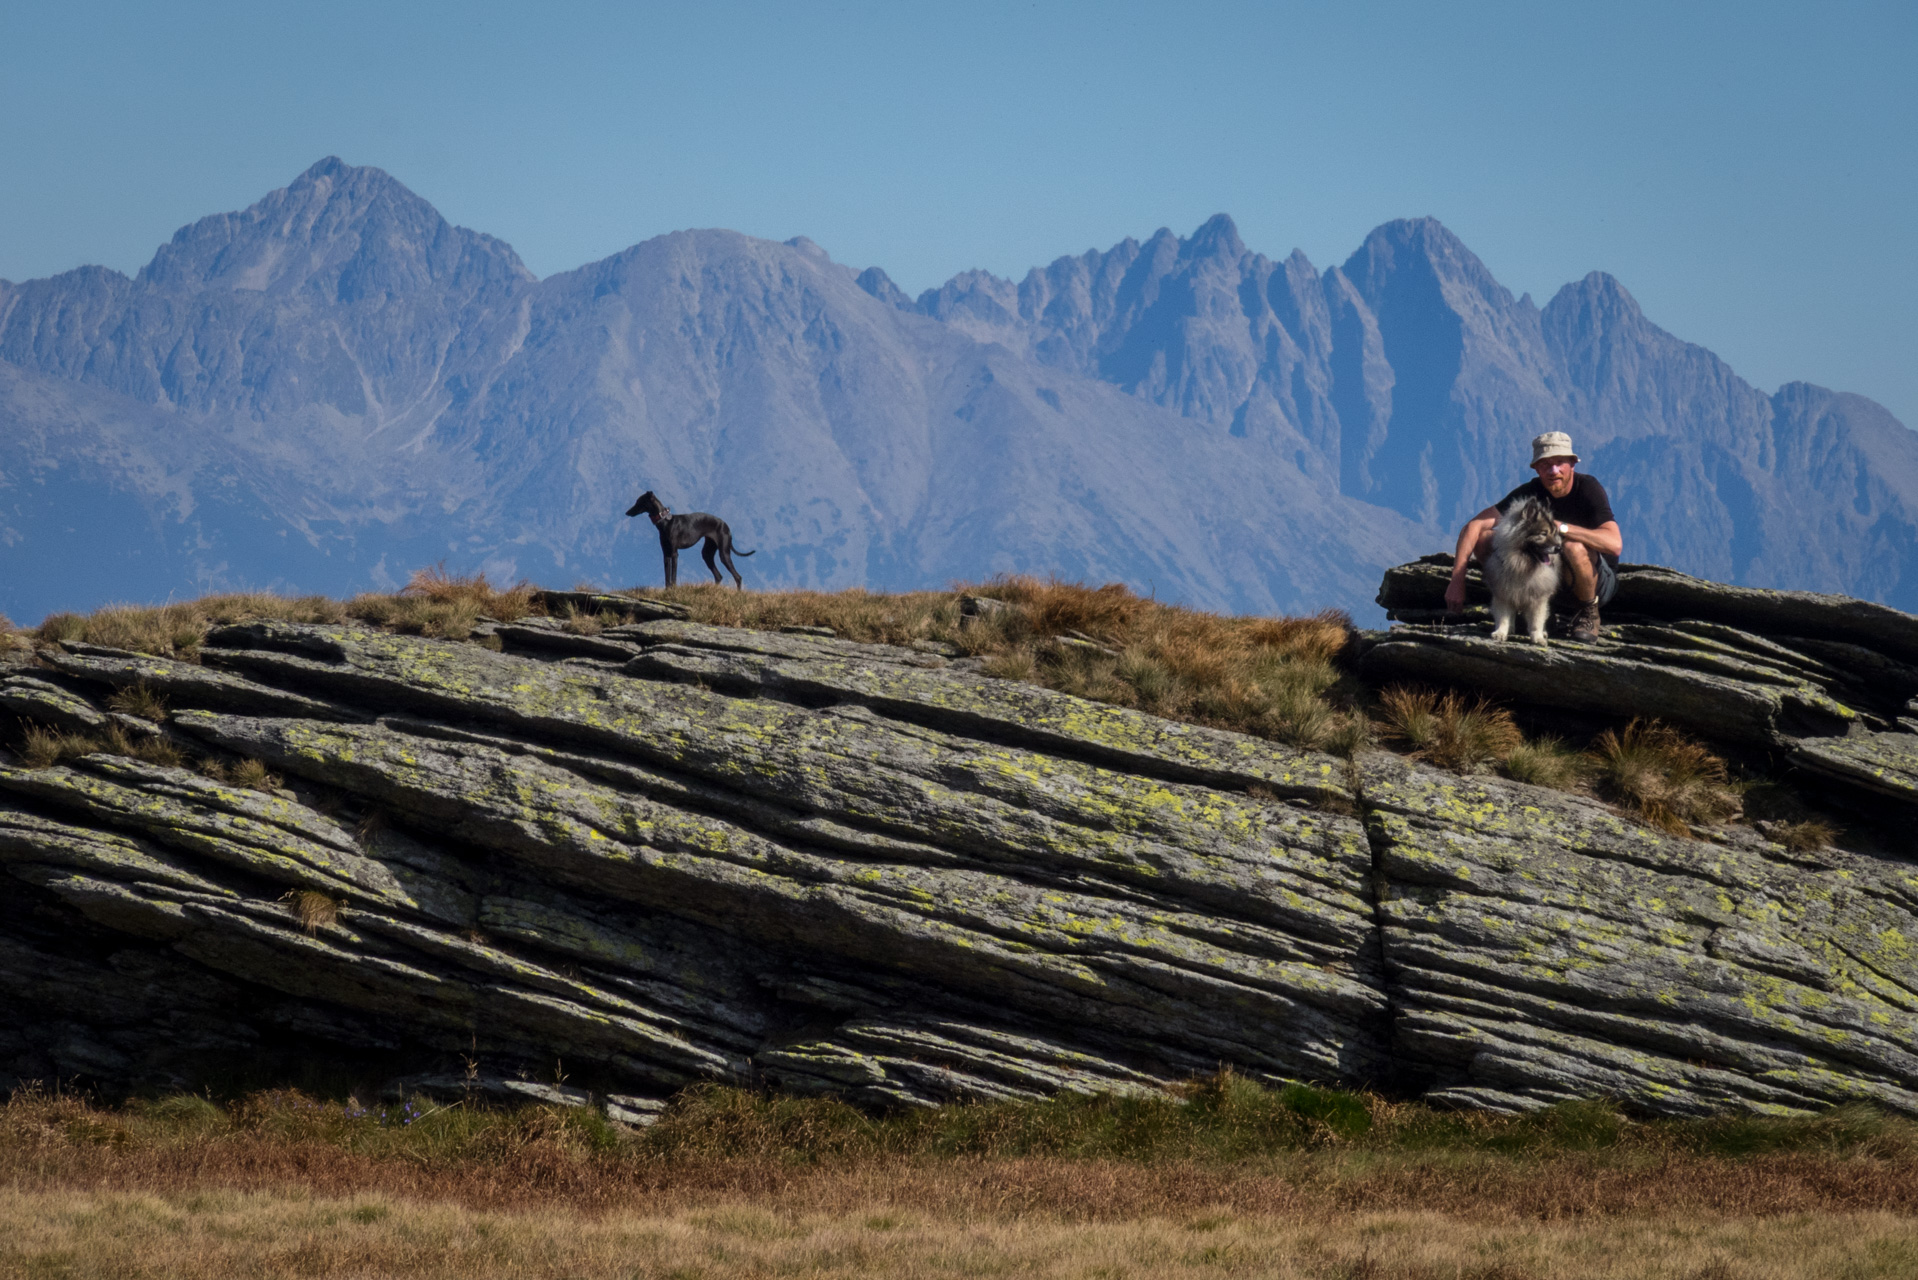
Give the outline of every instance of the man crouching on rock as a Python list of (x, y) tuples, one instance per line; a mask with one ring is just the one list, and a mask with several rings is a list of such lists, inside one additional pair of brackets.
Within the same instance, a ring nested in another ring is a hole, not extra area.
[(1534, 438), (1532, 467), (1537, 478), (1513, 490), (1500, 501), (1472, 518), (1459, 533), (1453, 572), (1444, 596), (1447, 610), (1457, 614), (1465, 608), (1467, 566), (1475, 559), (1483, 563), (1491, 555), (1494, 529), (1503, 513), (1523, 497), (1535, 498), (1549, 509), (1564, 543), (1560, 556), (1560, 598), (1568, 592), (1578, 608), (1572, 619), (1571, 639), (1583, 642), (1595, 641), (1600, 635), (1600, 607), (1609, 603), (1617, 588), (1616, 568), (1623, 541), (1604, 488), (1593, 476), (1574, 473), (1579, 459), (1566, 432), (1549, 432)]

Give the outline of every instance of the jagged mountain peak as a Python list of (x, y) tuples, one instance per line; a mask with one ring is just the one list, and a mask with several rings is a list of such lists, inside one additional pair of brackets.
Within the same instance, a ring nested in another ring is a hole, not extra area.
[(1562, 323), (1575, 316), (1582, 317), (1584, 323), (1598, 322), (1610, 328), (1620, 324), (1637, 325), (1645, 322), (1642, 310), (1634, 298), (1615, 277), (1601, 271), (1593, 271), (1578, 281), (1569, 283), (1560, 288), (1543, 310), (1549, 324)]
[(1232, 218), (1223, 212), (1214, 215), (1193, 232), (1184, 244), (1188, 253), (1192, 257), (1212, 256), (1236, 259), (1245, 256), (1246, 247)]
[[(1229, 216), (1056, 260), (1016, 280), (968, 271), (910, 303), (881, 269), (841, 267), (803, 239), (784, 244), (712, 228), (663, 234), (579, 269), (536, 282), (502, 242), (455, 227), (389, 173), (327, 157), (249, 207), (185, 227), (136, 281), (95, 267), (0, 290), (0, 413), (0, 546), (34, 546), (39, 586), (0, 572), (0, 608), (66, 607), (68, 579), (100, 580), (96, 557), (60, 560), (77, 519), (99, 529), (169, 502), (148, 531), (112, 535), (127, 596), (149, 593), (155, 530), (171, 540), (167, 563), (200, 584), (360, 588), (441, 556), (488, 571), (635, 580), (624, 478), (641, 474), (767, 539), (766, 582), (905, 586), (1010, 570), (1152, 582), (1208, 607), (1357, 605), (1376, 566), (1448, 540), (1449, 528), (1521, 479), (1526, 440), (1543, 429), (1573, 429), (1633, 531), (1632, 555), (1756, 584), (1822, 583), (1904, 604), (1918, 599), (1918, 454), (1890, 417), (1823, 393), (1759, 395), (1709, 354), (1658, 330), (1614, 278), (1595, 272), (1537, 309), (1515, 301), (1449, 229), (1431, 217), (1382, 224), (1341, 269), (1252, 253)], [(178, 453), (127, 463), (127, 441), (161, 441)], [(1262, 531), (1250, 542), (1225, 533), (1247, 519)]]
[(316, 285), (340, 300), (414, 292), (478, 274), (502, 282), (532, 283), (535, 278), (504, 241), (449, 224), (432, 205), (383, 170), (327, 157), (244, 210), (207, 217), (179, 230), (139, 275), (139, 283), (168, 291), (216, 286), (262, 292), (293, 292)]
[(1478, 256), (1436, 218), (1428, 216), (1387, 222), (1374, 229), (1343, 266), (1343, 272), (1374, 308), (1397, 281), (1409, 277), (1425, 277), (1440, 285), (1464, 286), (1500, 306), (1512, 305), (1512, 298)]
[(861, 289), (881, 301), (897, 309), (908, 310), (913, 309), (913, 301), (890, 277), (883, 269), (876, 265), (866, 269), (857, 276), (855, 281)]

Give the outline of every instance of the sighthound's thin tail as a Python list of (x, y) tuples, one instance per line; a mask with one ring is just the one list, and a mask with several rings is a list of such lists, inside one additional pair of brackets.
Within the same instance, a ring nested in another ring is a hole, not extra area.
[(732, 554), (743, 557), (751, 556), (756, 553), (756, 550), (740, 550), (733, 548)]

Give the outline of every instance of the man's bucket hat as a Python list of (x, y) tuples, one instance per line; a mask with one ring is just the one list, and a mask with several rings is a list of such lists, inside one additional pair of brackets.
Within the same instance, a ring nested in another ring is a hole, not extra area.
[(1535, 437), (1532, 442), (1533, 452), (1532, 464), (1536, 464), (1548, 458), (1559, 457), (1571, 457), (1574, 463), (1580, 461), (1573, 448), (1570, 436), (1563, 432), (1548, 432)]

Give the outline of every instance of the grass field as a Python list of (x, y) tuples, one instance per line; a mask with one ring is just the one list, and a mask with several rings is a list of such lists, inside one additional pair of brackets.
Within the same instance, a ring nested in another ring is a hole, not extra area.
[(490, 1280), (494, 1277), (563, 1278), (953, 1277), (1168, 1278), (1245, 1276), (1351, 1280), (1528, 1280), (1535, 1277), (1629, 1277), (1633, 1280), (1804, 1280), (1815, 1277), (1908, 1277), (1918, 1272), (1918, 1230), (1909, 1219), (1881, 1213), (1695, 1218), (1676, 1215), (1548, 1221), (1471, 1218), (1425, 1211), (1310, 1212), (1213, 1209), (1112, 1221), (945, 1205), (902, 1205), (889, 1194), (828, 1211), (722, 1199), (697, 1207), (487, 1211), (448, 1202), (415, 1202), (382, 1195), (327, 1199), (294, 1191), (172, 1193), (0, 1190), (0, 1275), (30, 1277), (406, 1277), (421, 1280)]
[(1260, 1086), (1228, 1077), (1194, 1085), (1185, 1100), (1068, 1098), (1045, 1103), (982, 1104), (875, 1118), (834, 1103), (703, 1088), (681, 1096), (655, 1128), (634, 1134), (582, 1110), (365, 1107), (282, 1091), (224, 1102), (179, 1097), (110, 1108), (35, 1092), (15, 1095), (0, 1118), (0, 1276), (297, 1276), (522, 1277), (936, 1276), (1667, 1277), (1905, 1277), (1918, 1271), (1918, 1125), (1857, 1109), (1812, 1119), (1634, 1122), (1601, 1104), (1579, 1104), (1520, 1119), (1441, 1113), (1369, 1097)]

